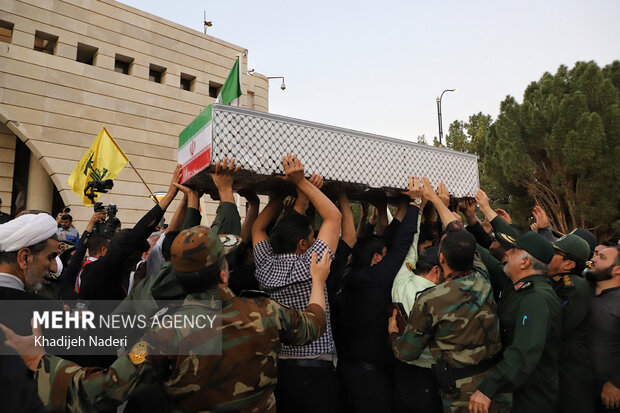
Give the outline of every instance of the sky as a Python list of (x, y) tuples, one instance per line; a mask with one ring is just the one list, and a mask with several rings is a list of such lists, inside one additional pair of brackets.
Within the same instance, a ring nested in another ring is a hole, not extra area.
[(555, 73), (561, 64), (573, 67), (575, 62), (595, 60), (602, 67), (620, 58), (620, 0), (561, 1), (521, 0), (365, 1), (354, 1), (214, 0), (121, 0), (121, 2), (199, 31), (203, 30), (203, 10), (213, 23), (207, 34), (248, 49), (248, 68), (268, 76), (285, 76), (286, 91), (280, 90), (280, 79), (270, 81), (269, 112), (277, 114), (412, 141), (424, 134), (429, 142), (439, 134), (436, 99), (444, 89), (457, 88), (456, 92), (443, 94), (442, 107), (444, 136), (453, 120), (467, 121), (470, 115), (481, 112), (497, 118), (501, 101), (509, 94), (520, 102), (528, 84), (539, 79), (544, 72)]

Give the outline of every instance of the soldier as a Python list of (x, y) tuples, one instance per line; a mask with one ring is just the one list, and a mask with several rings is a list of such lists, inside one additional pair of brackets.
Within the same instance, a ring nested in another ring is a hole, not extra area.
[[(211, 329), (153, 329), (148, 331), (127, 356), (120, 357), (107, 369), (81, 368), (75, 364), (49, 354), (23, 357), (30, 369), (37, 370), (39, 391), (48, 409), (82, 411), (109, 407), (121, 404), (141, 381), (158, 377), (163, 382), (168, 401), (176, 409), (186, 411), (275, 411), (274, 389), (276, 384), (277, 354), (282, 344), (304, 345), (320, 337), (326, 327), (324, 284), (329, 270), (329, 257), (324, 255), (318, 264), (314, 255), (311, 267), (313, 282), (312, 290), (306, 311), (297, 311), (264, 297), (249, 299), (235, 297), (227, 287), (228, 269), (224, 254), (224, 248), (215, 232), (206, 227), (199, 226), (181, 232), (174, 242), (171, 249), (173, 266), (179, 283), (188, 294), (182, 307), (175, 313), (184, 315), (213, 314), (219, 307), (214, 300), (221, 300), (221, 325), (216, 336)], [(37, 354), (30, 337), (21, 337), (4, 328), (10, 345), (22, 354)], [(156, 355), (162, 348), (176, 347), (176, 356)], [(218, 346), (218, 340), (221, 345), (221, 355), (207, 355)]]
[(506, 254), (508, 259), (503, 271), (509, 280), (502, 293), (499, 308), (504, 347), (503, 358), (482, 381), (477, 390), (470, 398), (469, 409), (471, 413), (487, 412), (493, 396), (499, 391), (513, 391), (513, 412), (554, 412), (558, 402), (558, 351), (560, 344), (561, 316), (561, 307), (560, 302), (551, 285), (550, 279), (546, 276), (547, 268), (553, 257), (554, 251), (552, 244), (539, 234), (532, 232), (528, 232), (515, 238), (498, 232), (498, 239), (509, 249)]
[(553, 287), (562, 303), (562, 341), (559, 351), (559, 405), (558, 412), (567, 413), (588, 413), (594, 411), (594, 405), (591, 395), (593, 383), (589, 342), (591, 329), (591, 300), (588, 282), (580, 275), (583, 271), (590, 254), (590, 247), (585, 240), (574, 234), (568, 234), (553, 242), (555, 253), (548, 269), (548, 274), (551, 278)]
[[(468, 406), (469, 397), (476, 389), (478, 384), (499, 359), (501, 347), (499, 325), (491, 284), (483, 267), (474, 267), (474, 256), (476, 245), (474, 236), (462, 229), (447, 233), (440, 245), (439, 260), (445, 276), (445, 282), (425, 290), (419, 294), (415, 301), (406, 327), (402, 335), (398, 337), (399, 330), (396, 323), (396, 313), (391, 317), (389, 327), (395, 356), (402, 361), (416, 360), (427, 346), (436, 362), (432, 367), (439, 383), (445, 413), (461, 411)], [(497, 401), (492, 404), (492, 411), (508, 411), (509, 404)]]

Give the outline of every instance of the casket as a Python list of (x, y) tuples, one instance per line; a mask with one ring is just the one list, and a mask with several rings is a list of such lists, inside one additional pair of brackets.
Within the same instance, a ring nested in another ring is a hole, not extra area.
[(210, 160), (204, 169), (187, 180), (186, 185), (212, 193), (214, 186), (209, 174), (217, 160), (234, 157), (243, 168), (235, 179), (235, 189), (252, 188), (258, 193), (267, 194), (289, 190), (279, 177), (282, 173), (281, 156), (288, 153), (295, 153), (302, 162), (308, 175), (319, 172), (325, 179), (327, 188), (335, 182), (345, 183), (345, 187), (351, 198), (359, 200), (367, 199), (369, 193), (380, 191), (392, 199), (407, 187), (408, 176), (427, 176), (434, 187), (443, 180), (454, 198), (472, 198), (479, 187), (477, 156), (450, 150), (332, 126), (236, 107), (213, 104), (212, 109), (212, 120), (209, 125), (211, 138)]

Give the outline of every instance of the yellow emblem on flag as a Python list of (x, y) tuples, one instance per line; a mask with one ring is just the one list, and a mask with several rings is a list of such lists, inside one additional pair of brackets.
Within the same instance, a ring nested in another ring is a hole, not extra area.
[(76, 167), (71, 174), (67, 183), (73, 191), (81, 197), (83, 203), (87, 206), (92, 206), (90, 199), (85, 196), (84, 191), (89, 181), (98, 180), (114, 179), (127, 163), (128, 159), (116, 142), (103, 125), (100, 131), (92, 145), (81, 159)]
[(141, 340), (134, 345), (131, 350), (129, 354), (130, 361), (135, 365), (141, 364), (145, 361), (148, 354), (148, 349), (146, 341)]

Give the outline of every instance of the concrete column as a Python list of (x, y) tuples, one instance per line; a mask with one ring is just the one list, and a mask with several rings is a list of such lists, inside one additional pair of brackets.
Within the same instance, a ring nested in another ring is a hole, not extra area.
[(34, 153), (30, 153), (30, 160), (28, 180), (27, 196), (26, 209), (33, 209), (42, 210), (52, 214), (53, 190), (54, 184), (46, 171), (36, 157)]

